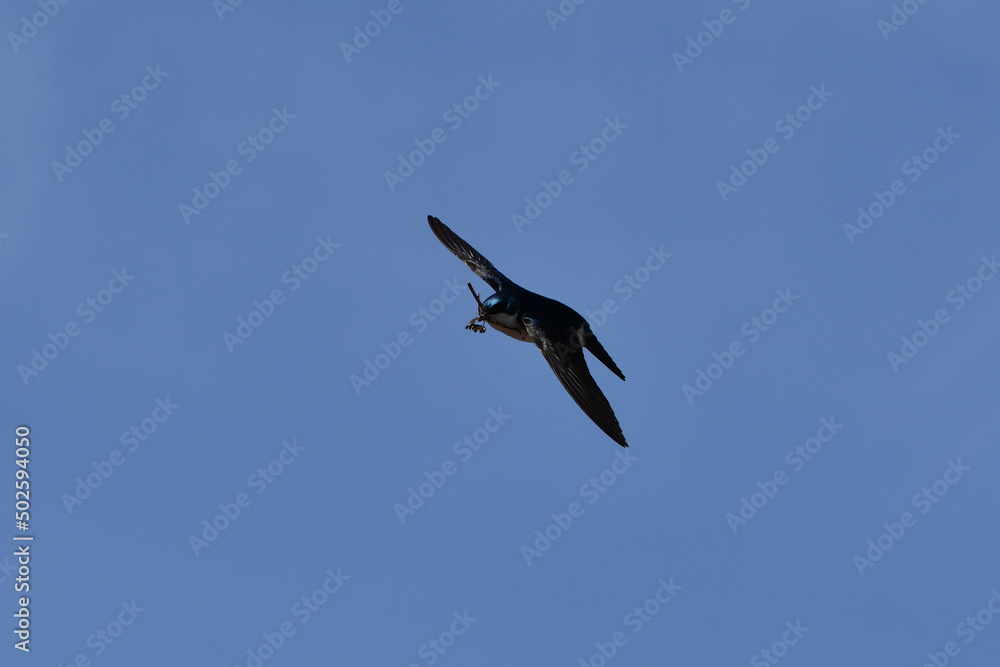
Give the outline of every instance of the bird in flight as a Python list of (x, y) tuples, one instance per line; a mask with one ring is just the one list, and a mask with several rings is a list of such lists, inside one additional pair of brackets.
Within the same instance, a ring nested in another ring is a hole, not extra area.
[(619, 445), (629, 447), (618, 421), (608, 401), (589, 372), (583, 350), (587, 349), (624, 382), (625, 377), (595, 336), (584, 318), (568, 306), (520, 287), (495, 268), (493, 264), (438, 219), (429, 215), (427, 221), (440, 242), (496, 291), (482, 302), (469, 282), (468, 286), (478, 304), (478, 314), (465, 328), (482, 333), (487, 328), (478, 322), (484, 322), (499, 331), (518, 340), (535, 343), (568, 393), (591, 420)]

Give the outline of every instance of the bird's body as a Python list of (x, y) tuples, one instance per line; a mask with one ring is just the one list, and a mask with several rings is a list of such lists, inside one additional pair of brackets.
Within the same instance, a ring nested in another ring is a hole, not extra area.
[(430, 227), (441, 242), (497, 292), (481, 302), (473, 290), (479, 309), (477, 316), (465, 327), (477, 331), (486, 331), (478, 322), (484, 322), (498, 331), (518, 340), (535, 343), (564, 387), (585, 413), (610, 437), (624, 447), (628, 446), (611, 406), (590, 374), (583, 351), (587, 349), (621, 379), (625, 377), (592, 332), (586, 320), (571, 308), (557, 301), (534, 293), (519, 286), (501, 273), (484, 257), (435, 217), (427, 216)]

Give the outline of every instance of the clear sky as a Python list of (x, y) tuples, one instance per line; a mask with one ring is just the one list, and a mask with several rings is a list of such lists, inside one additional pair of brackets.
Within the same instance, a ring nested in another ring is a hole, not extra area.
[[(10, 0), (0, 8), (0, 142), (3, 458), (0, 468), (0, 612), (5, 618), (3, 665), (686, 665), (992, 665), (1000, 651), (1000, 539), (997, 535), (1000, 327), (997, 127), (1000, 8), (990, 1), (771, 3), (748, 0), (674, 3), (548, 2), (125, 3)], [(477, 311), (467, 281), (485, 298), (491, 291), (435, 239), (426, 215), (436, 215), (518, 283), (584, 313), (627, 381), (589, 360), (631, 446), (622, 450), (581, 413), (533, 346), (462, 328)], [(30, 529), (15, 528), (16, 429), (30, 427)], [(32, 535), (27, 592), (17, 592), (16, 536)], [(15, 614), (29, 595), (30, 655), (15, 648)]]

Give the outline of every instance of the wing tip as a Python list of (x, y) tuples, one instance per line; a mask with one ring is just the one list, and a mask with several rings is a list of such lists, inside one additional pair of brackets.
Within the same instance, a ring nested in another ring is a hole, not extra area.
[(450, 229), (436, 217), (432, 215), (428, 215), (427, 218), (429, 226), (434, 234), (442, 244), (443, 244), (451, 251), (452, 247), (449, 241), (448, 236)]

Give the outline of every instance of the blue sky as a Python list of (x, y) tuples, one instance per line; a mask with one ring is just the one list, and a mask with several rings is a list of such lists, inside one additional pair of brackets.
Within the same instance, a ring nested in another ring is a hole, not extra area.
[[(15, 535), (30, 534), (30, 655), (6, 632), (4, 665), (849, 665), (990, 665), (1000, 651), (996, 507), (1000, 303), (996, 120), (1000, 11), (992, 2), (843, 2), (821, 6), (736, 0), (677, 3), (259, 3), (16, 2), (3, 4), (0, 257), (5, 438), (30, 427), (30, 531), (14, 527), (15, 447), (8, 446), (2, 468), (9, 546), (0, 557), (3, 614), (17, 611)], [(491, 291), (432, 236), (425, 216), (435, 214), (518, 283), (584, 313), (628, 381), (623, 383), (592, 358), (590, 367), (616, 412), (631, 448), (617, 447), (572, 402), (537, 351), (491, 330), (482, 336), (462, 329), (476, 311), (467, 281), (485, 298)]]

